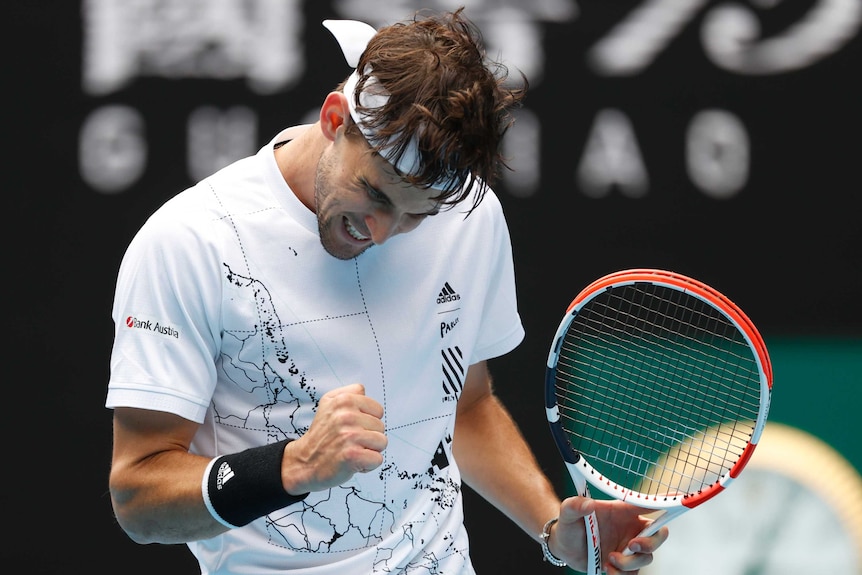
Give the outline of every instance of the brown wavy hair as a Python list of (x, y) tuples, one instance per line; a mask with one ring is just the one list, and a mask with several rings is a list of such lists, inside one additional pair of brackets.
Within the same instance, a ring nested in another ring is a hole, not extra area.
[[(474, 184), (477, 189), (472, 208), (476, 207), (504, 168), (509, 169), (501, 150), (503, 137), (514, 121), (512, 111), (521, 105), (529, 84), (522, 73), (518, 87), (510, 87), (507, 66), (487, 58), (479, 29), (463, 15), (463, 7), (453, 12), (428, 15), (418, 11), (411, 19), (382, 28), (370, 41), (358, 63), (359, 78), (355, 98), (357, 109), (377, 135), (377, 144), (370, 142), (375, 152), (390, 145), (389, 158), (395, 164), (415, 136), (421, 161), (416, 174), (399, 174), (408, 184), (427, 189), (442, 177), (450, 178), (451, 182), (435, 199), (447, 208), (466, 200)], [(358, 96), (372, 74), (389, 96), (387, 103), (380, 108), (366, 108), (359, 105)], [(353, 123), (347, 127), (350, 133), (361, 133)]]

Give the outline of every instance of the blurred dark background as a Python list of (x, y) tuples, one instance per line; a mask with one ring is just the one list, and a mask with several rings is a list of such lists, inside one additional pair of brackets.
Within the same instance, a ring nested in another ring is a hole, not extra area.
[[(765, 337), (776, 369), (772, 419), (804, 430), (830, 444), (858, 470), (862, 468), (858, 413), (862, 406), (862, 244), (859, 204), (862, 190), (862, 39), (859, 1), (635, 2), (635, 0), (465, 1), (468, 15), (483, 29), (489, 52), (531, 79), (530, 96), (506, 142), (513, 170), (496, 188), (510, 222), (526, 340), (517, 351), (492, 363), (500, 393), (562, 493), (569, 487), (545, 423), (541, 392), (544, 360), (560, 315), (580, 289), (600, 275), (628, 267), (659, 267), (685, 273), (715, 286), (746, 310)], [(11, 537), (0, 554), (30, 573), (196, 573), (196, 564), (183, 546), (139, 546), (130, 542), (113, 521), (106, 487), (111, 445), (110, 412), (103, 407), (112, 334), (110, 311), (116, 271), (128, 241), (147, 216), (168, 197), (234, 159), (253, 153), (282, 128), (312, 118), (320, 101), (349, 71), (334, 40), (319, 23), (326, 18), (359, 18), (377, 27), (409, 16), (418, 8), (451, 9), (449, 1), (152, 0), (29, 0), (10, 3), (4, 66), (5, 187), (8, 207), (5, 285), (11, 288), (13, 360), (3, 410), (7, 441), (3, 508)], [(478, 573), (554, 572), (541, 562), (539, 546), (467, 489), (466, 506)]]

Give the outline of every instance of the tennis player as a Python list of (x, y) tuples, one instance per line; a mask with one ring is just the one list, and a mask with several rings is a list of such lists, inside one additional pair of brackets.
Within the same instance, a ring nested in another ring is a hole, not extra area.
[(665, 528), (652, 537), (635, 537), (647, 522), (628, 504), (571, 497), (561, 501), (494, 392), (486, 361), (515, 349), (525, 335), (517, 310), (510, 238), (499, 201), (490, 187), (505, 164), (499, 146), (527, 87), (507, 88), (506, 69), (484, 58), (477, 29), (459, 11), (418, 16), (377, 31), (356, 21), (326, 22), (355, 71), (322, 101), (318, 122), (278, 132), (256, 155), (242, 159), (173, 197), (151, 216), (129, 245), (119, 271), (112, 314), (116, 325), (106, 403), (115, 417), (110, 492), (118, 524), (138, 543), (186, 543), (206, 574), (292, 573), (317, 575), (420, 573), (473, 574), (462, 508), (462, 481), (474, 488), (533, 537), (553, 564), (586, 565), (584, 516), (597, 507), (607, 572), (636, 572), (668, 536)]

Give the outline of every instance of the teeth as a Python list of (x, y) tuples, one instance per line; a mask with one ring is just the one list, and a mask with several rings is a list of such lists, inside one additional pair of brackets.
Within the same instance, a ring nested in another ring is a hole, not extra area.
[(364, 241), (369, 239), (361, 234), (350, 222), (346, 217), (345, 219), (345, 227), (348, 232), (350, 236), (359, 241)]

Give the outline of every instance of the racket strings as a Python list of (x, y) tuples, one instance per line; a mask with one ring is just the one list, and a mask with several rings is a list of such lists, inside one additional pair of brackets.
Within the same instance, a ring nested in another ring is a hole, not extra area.
[(640, 283), (607, 290), (587, 303), (574, 318), (561, 345), (557, 370), (557, 391), (561, 420), (574, 450), (584, 454), (601, 475), (620, 486), (649, 495), (693, 493), (718, 480), (738, 461), (752, 434), (760, 403), (759, 374), (747, 341), (724, 315), (696, 296), (664, 286)]

